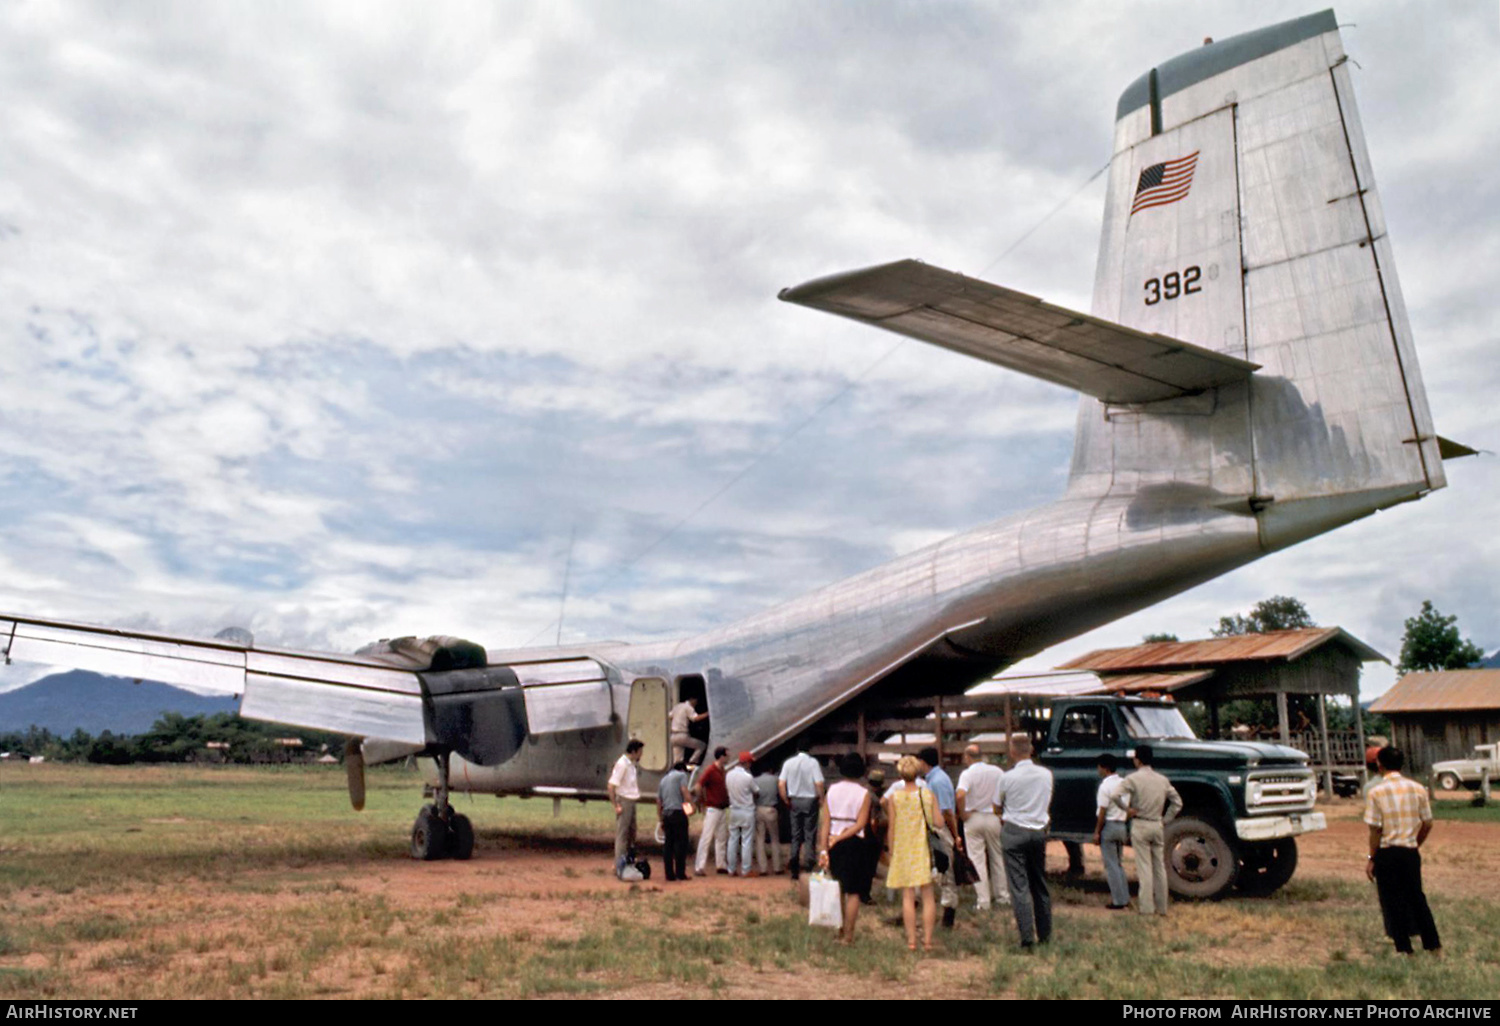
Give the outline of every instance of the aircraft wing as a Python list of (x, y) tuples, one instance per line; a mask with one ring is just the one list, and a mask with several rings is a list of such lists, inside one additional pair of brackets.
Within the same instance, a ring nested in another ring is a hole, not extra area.
[(375, 658), (260, 650), (228, 640), (205, 640), (29, 618), (0, 616), (0, 654), (4, 659), (61, 665), (108, 674), (242, 695), (241, 714), (250, 718), (357, 736), (386, 739), (423, 747), (429, 742), (424, 716), (422, 684), (415, 671), (396, 668)]
[(1191, 394), (1246, 379), (1259, 365), (1158, 334), (1152, 334), (1048, 304), (1032, 296), (911, 260), (902, 261), (818, 279), (781, 291), (780, 299), (833, 313), (922, 340), (1063, 385), (1111, 403), (1140, 404)]

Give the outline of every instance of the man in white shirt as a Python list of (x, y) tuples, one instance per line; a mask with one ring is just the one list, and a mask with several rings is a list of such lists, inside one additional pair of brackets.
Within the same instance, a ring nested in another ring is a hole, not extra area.
[(754, 757), (747, 751), (739, 754), (737, 764), (726, 774), (726, 785), (729, 796), (729, 833), (727, 853), (727, 867), (729, 875), (750, 876), (755, 832), (755, 803), (759, 788), (749, 769)]
[(791, 808), (791, 828), (790, 871), (792, 879), (797, 880), (804, 865), (811, 870), (816, 863), (818, 814), (825, 790), (825, 782), (820, 763), (808, 753), (812, 743), (805, 737), (799, 744), (799, 752), (783, 764), (779, 778), (780, 797)]
[(963, 753), (965, 767), (959, 777), (956, 794), (956, 813), (962, 822), (967, 851), (979, 876), (975, 885), (977, 910), (990, 910), (992, 901), (1005, 906), (1011, 902), (1004, 867), (1000, 820), (993, 810), (1004, 771), (984, 760), (978, 744), (970, 744)]
[(706, 752), (706, 743), (690, 735), (691, 724), (708, 718), (708, 712), (698, 713), (699, 700), (695, 697), (684, 700), (670, 710), (670, 742), (673, 747), (673, 762), (686, 759), (691, 769), (701, 762)]
[(1096, 795), (1097, 816), (1093, 840), (1100, 848), (1111, 897), (1108, 910), (1122, 910), (1129, 907), (1129, 886), (1123, 867), (1123, 849), (1129, 842), (1127, 811), (1115, 801), (1124, 779), (1118, 772), (1118, 756), (1107, 752), (1099, 756), (1097, 764), (1101, 780)]
[(644, 745), (639, 739), (632, 739), (627, 745), (625, 754), (618, 759), (608, 780), (607, 791), (617, 817), (617, 826), (615, 842), (615, 866), (618, 873), (636, 842), (636, 804), (640, 797), (638, 782), (638, 764), (642, 756)]
[(1023, 949), (1048, 941), (1051, 933), (1050, 893), (1045, 878), (1045, 850), (1053, 783), (1052, 772), (1032, 762), (1032, 744), (1028, 737), (1016, 737), (1010, 741), (1011, 768), (999, 781), (996, 808), (1002, 819), (1002, 843), (1011, 900)]

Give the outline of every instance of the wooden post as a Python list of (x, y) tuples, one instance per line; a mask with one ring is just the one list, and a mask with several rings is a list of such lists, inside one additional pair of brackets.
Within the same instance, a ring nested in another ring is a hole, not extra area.
[(1332, 778), (1332, 766), (1333, 758), (1328, 731), (1327, 718), (1325, 704), (1325, 697), (1321, 692), (1316, 695), (1318, 715), (1318, 723), (1321, 737), (1323, 770), (1324, 792), (1327, 799), (1331, 801), (1334, 796)]
[(1206, 700), (1209, 716), (1209, 726), (1212, 739), (1217, 740), (1221, 738), (1221, 728), (1219, 716), (1219, 703), (1211, 696)]
[(1361, 768), (1359, 774), (1362, 782), (1367, 783), (1368, 779), (1364, 753), (1367, 745), (1362, 719), (1362, 709), (1359, 697), (1357, 677), (1352, 694), (1352, 699), (1356, 733), (1356, 739)]
[(867, 738), (865, 712), (862, 706), (857, 713), (857, 742), (858, 752), (862, 758), (868, 763)]
[(1013, 730), (1012, 707), (1012, 696), (1007, 692), (1004, 696), (1005, 748), (1001, 755), (1001, 763), (1008, 763), (1008, 757), (1009, 745)]
[(934, 699), (935, 739), (935, 745), (938, 755), (938, 765), (943, 766), (945, 749), (944, 740), (943, 700), (941, 695), (936, 695)]
[(1277, 709), (1280, 741), (1284, 745), (1290, 745), (1289, 719), (1287, 697), (1286, 693), (1278, 691), (1276, 695), (1276, 703)]

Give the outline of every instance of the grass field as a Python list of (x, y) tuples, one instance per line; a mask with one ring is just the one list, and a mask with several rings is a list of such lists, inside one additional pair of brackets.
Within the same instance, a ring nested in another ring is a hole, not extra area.
[[(698, 880), (686, 885), (620, 885), (608, 873), (612, 817), (603, 803), (563, 805), (555, 819), (551, 802), (459, 798), (478, 828), (479, 846), (472, 862), (415, 863), (404, 854), (406, 833), (420, 800), (416, 778), (398, 771), (371, 772), (367, 812), (350, 812), (338, 768), (0, 766), (0, 997), (202, 998), (634, 996), (993, 997), (1493, 998), (1500, 989), (1499, 886), (1465, 886), (1467, 859), (1455, 835), (1435, 853), (1428, 887), (1448, 957), (1400, 959), (1382, 936), (1373, 890), (1358, 874), (1360, 829), (1352, 805), (1330, 815), (1355, 848), (1348, 859), (1334, 839), (1304, 845), (1304, 866), (1289, 886), (1272, 898), (1177, 904), (1166, 922), (1104, 912), (1100, 881), (1055, 885), (1056, 939), (1034, 956), (1020, 953), (1008, 913), (979, 921), (967, 908), (935, 956), (913, 957), (885, 904), (865, 911), (857, 945), (841, 949), (828, 932), (810, 930), (786, 880)], [(1458, 817), (1478, 859), (1500, 846), (1500, 824), (1493, 812), (1444, 803), (1439, 818)]]

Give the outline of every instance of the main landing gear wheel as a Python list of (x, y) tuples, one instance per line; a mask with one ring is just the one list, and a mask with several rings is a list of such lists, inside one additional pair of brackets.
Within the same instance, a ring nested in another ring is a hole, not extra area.
[(475, 839), (472, 825), (467, 816), (453, 812), (448, 824), (449, 856), (454, 859), (465, 860), (471, 858)]
[(423, 807), (413, 826), (411, 837), (411, 853), (413, 858), (428, 861), (449, 857), (465, 861), (472, 856), (475, 839), (473, 827), (469, 819), (452, 808), (449, 799), (448, 779), (450, 760), (449, 754), (443, 753), (436, 757), (438, 765), (438, 783), (435, 789), (434, 802)]
[(1246, 845), (1236, 887), (1249, 894), (1268, 895), (1285, 885), (1294, 874), (1298, 861), (1298, 848), (1295, 838), (1285, 838), (1277, 840)]
[[(449, 852), (449, 828), (433, 805), (425, 805), (414, 822), (411, 837), (411, 851), (413, 858), (426, 861), (441, 859)], [(472, 851), (472, 831), (470, 837), (470, 848)]]
[(1238, 858), (1232, 845), (1218, 826), (1210, 822), (1190, 816), (1178, 817), (1167, 826), (1164, 837), (1169, 888), (1173, 893), (1192, 898), (1218, 898), (1233, 885), (1238, 869)]

